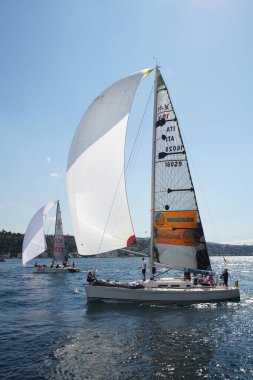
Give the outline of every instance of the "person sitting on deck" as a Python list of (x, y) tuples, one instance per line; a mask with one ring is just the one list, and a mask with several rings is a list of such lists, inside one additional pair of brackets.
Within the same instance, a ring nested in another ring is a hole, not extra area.
[(199, 275), (195, 274), (193, 279), (193, 283), (194, 285), (198, 285), (198, 276)]
[(206, 282), (206, 285), (209, 286), (214, 286), (214, 280), (212, 275), (211, 274)]
[(191, 276), (190, 272), (186, 271), (184, 273), (184, 280), (191, 280)]
[(202, 275), (202, 286), (206, 286), (207, 284), (207, 280), (206, 275)]
[(96, 278), (95, 277), (95, 275), (94, 271), (91, 271), (91, 269), (88, 273), (87, 277), (87, 281), (90, 285)]

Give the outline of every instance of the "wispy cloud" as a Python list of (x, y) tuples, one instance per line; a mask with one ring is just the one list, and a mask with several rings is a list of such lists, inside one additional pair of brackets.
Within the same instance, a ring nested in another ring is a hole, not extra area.
[(57, 178), (61, 176), (59, 173), (55, 172), (51, 173), (50, 172), (50, 177), (52, 177)]
[(2, 204), (0, 204), (0, 208), (5, 208), (6, 206)]
[(51, 158), (49, 155), (48, 157), (46, 157), (47, 162), (50, 163), (52, 159)]

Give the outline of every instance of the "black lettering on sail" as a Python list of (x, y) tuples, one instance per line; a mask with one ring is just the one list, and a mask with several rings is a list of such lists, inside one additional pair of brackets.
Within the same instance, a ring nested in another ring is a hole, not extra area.
[(166, 122), (164, 118), (162, 118), (156, 122), (156, 127), (163, 126)]

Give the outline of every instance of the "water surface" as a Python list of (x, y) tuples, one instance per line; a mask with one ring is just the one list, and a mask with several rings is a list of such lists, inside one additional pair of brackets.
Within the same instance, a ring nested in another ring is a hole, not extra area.
[[(179, 306), (175, 305), (165, 306), (100, 302), (87, 304), (84, 287), (87, 270), (96, 267), (98, 275), (103, 278), (124, 280), (141, 278), (139, 258), (105, 259), (79, 259), (78, 264), (83, 271), (79, 273), (70, 273), (48, 274), (33, 273), (32, 268), (22, 268), (21, 260), (15, 259), (0, 263), (0, 309), (1, 323), (0, 346), (0, 379), (53, 379), (106, 379), (111, 380), (146, 379), (253, 379), (253, 329), (252, 322), (253, 300), (252, 274), (253, 270), (253, 257), (233, 257), (229, 266), (231, 283), (238, 277), (241, 294), (241, 302)], [(218, 257), (211, 257), (212, 266), (219, 272), (224, 268), (223, 259)]]

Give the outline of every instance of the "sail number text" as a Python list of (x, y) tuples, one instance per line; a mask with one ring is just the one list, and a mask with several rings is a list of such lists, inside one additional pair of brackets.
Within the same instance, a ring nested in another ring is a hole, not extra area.
[(181, 167), (182, 165), (182, 161), (169, 161), (165, 162), (165, 167)]
[(182, 145), (173, 145), (175, 146), (170, 146), (165, 148), (165, 151), (168, 152), (174, 152), (184, 150), (184, 146)]

